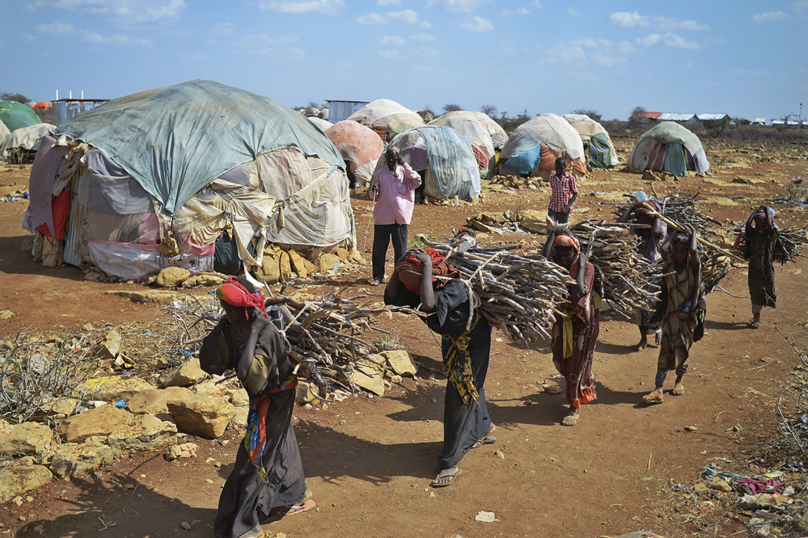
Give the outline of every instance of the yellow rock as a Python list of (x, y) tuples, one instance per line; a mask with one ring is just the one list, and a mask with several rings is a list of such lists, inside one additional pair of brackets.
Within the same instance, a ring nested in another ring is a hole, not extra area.
[(340, 258), (341, 261), (349, 261), (350, 257), (350, 253), (346, 250), (342, 248), (338, 248), (336, 251), (336, 255)]
[(326, 272), (336, 268), (340, 265), (340, 259), (338, 255), (332, 254), (324, 253), (317, 260), (320, 272), (325, 276)]
[(288, 252), (290, 258), (291, 268), (300, 278), (305, 278), (309, 275), (304, 262), (304, 258), (300, 256), (300, 254), (295, 251), (290, 249)]

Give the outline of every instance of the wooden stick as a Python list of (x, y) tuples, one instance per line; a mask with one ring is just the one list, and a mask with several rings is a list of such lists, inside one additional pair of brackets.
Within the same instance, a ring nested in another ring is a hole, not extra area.
[[(701, 235), (697, 234), (697, 239), (700, 243), (717, 251), (726, 256), (731, 258), (740, 263), (746, 263), (746, 261), (731, 252), (719, 247), (706, 239)], [(653, 211), (649, 211), (648, 215), (656, 217), (675, 229), (682, 232), (686, 231), (679, 224)]]

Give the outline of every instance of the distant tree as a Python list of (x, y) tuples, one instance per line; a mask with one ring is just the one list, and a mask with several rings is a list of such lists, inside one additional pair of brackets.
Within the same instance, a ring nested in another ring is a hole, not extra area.
[(309, 108), (314, 108), (319, 109), (321, 108), (321, 104), (310, 100), (307, 106)]
[(458, 105), (456, 104), (448, 104), (443, 107), (444, 112), (449, 113), (447, 112), (459, 111), (463, 109)]
[(492, 105), (484, 105), (480, 108), (482, 112), (490, 117), (492, 117), (496, 114), (497, 110), (497, 107)]
[(629, 119), (629, 123), (640, 123), (641, 119), (640, 116), (646, 112), (645, 108), (641, 106), (637, 106), (631, 111)]
[(523, 121), (527, 121), (531, 116), (529, 111), (526, 107), (517, 117), (518, 120)]
[(32, 100), (23, 95), (18, 93), (2, 92), (0, 95), (0, 100), (15, 101), (25, 104), (32, 101)]
[(585, 109), (576, 109), (571, 112), (574, 114), (584, 115), (589, 117), (596, 122), (600, 122), (602, 115), (597, 112), (593, 110)]
[(505, 120), (509, 119), (507, 111), (502, 111), (501, 114), (500, 118), (503, 120)]

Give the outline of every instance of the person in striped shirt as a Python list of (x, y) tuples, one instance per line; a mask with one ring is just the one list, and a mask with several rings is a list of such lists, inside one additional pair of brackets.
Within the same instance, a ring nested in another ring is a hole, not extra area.
[(578, 190), (576, 180), (574, 176), (566, 171), (567, 160), (563, 157), (558, 157), (555, 162), (555, 173), (551, 175), (549, 180), (552, 190), (549, 206), (548, 215), (558, 224), (564, 224), (568, 222), (569, 216), (572, 206), (578, 195)]

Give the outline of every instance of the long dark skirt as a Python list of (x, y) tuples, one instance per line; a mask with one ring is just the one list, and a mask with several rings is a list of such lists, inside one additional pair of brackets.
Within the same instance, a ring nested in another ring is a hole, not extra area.
[[(444, 447), (438, 458), (440, 469), (447, 469), (457, 465), (471, 448), (474, 443), (483, 438), (492, 423), (486, 405), (484, 387), (489, 362), (491, 330), (487, 322), (480, 320), (470, 334), (471, 342), (468, 349), (470, 354), (475, 386), (479, 394), (476, 400), (470, 400), (468, 404), (464, 404), (459, 392), (453, 384), (447, 381), (444, 416)], [(451, 345), (445, 338), (442, 343), (442, 352), (445, 357)]]
[(262, 457), (263, 465), (267, 472), (267, 482), (262, 481), (257, 468), (252, 464), (242, 441), (239, 448), (233, 470), (225, 483), (220, 499), (214, 529), (216, 538), (238, 538), (260, 526), (261, 513), (268, 514), (272, 508), (292, 505), (304, 495), (306, 488), (302, 463), (297, 442), (291, 422), (295, 393), (294, 389), (270, 394), (271, 402), (267, 415), (266, 426), (267, 443)]

